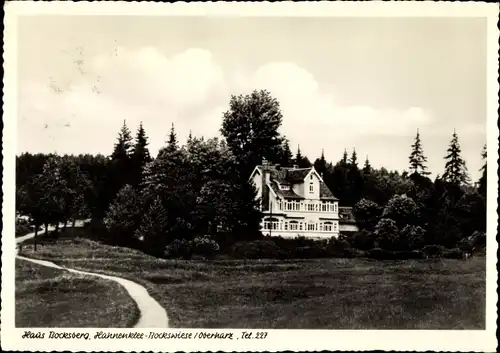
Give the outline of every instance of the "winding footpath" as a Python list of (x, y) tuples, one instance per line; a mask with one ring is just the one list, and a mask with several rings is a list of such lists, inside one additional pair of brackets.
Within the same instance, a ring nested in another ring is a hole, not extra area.
[[(16, 258), (31, 262), (39, 265), (68, 271), (69, 272), (98, 277), (116, 282), (123, 286), (136, 303), (140, 312), (140, 317), (134, 328), (168, 328), (168, 319), (166, 311), (156, 300), (152, 298), (144, 287), (132, 281), (120, 277), (112, 276), (72, 269), (60, 266), (52, 262), (30, 258), (18, 255), (19, 250), (18, 245), (25, 241), (34, 237), (35, 233), (31, 233), (24, 236), (16, 238)], [(74, 225), (78, 227), (83, 226), (83, 221), (79, 221)], [(54, 230), (54, 227), (49, 227), (49, 231)]]

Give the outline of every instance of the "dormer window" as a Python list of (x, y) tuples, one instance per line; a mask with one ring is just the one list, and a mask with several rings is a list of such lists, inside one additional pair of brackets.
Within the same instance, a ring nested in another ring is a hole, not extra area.
[(286, 185), (280, 185), (280, 189), (283, 190), (290, 190), (290, 186)]
[(309, 185), (309, 193), (314, 193), (314, 184), (311, 182)]

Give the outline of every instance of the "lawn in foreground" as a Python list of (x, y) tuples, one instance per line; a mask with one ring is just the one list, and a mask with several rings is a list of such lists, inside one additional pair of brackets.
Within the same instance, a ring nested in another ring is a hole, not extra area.
[(57, 269), (43, 266), (21, 259), (16, 259), (16, 289), (15, 294), (16, 310), (15, 315), (17, 327), (132, 327), (138, 319), (139, 312), (135, 303), (122, 286), (116, 283), (95, 277), (80, 275)]
[[(208, 261), (181, 261), (157, 259), (135, 250), (110, 246), (82, 238), (63, 238), (55, 242), (44, 244), (35, 255), (30, 249), (23, 250), (27, 255), (46, 259), (74, 268), (121, 275), (144, 285), (155, 299), (166, 308), (172, 327), (211, 328), (367, 329), (485, 329), (485, 257), (480, 257), (467, 260), (439, 260), (379, 261), (364, 259), (332, 259), (281, 261), (275, 260), (248, 261), (230, 260)], [(73, 237), (85, 234), (74, 232)]]

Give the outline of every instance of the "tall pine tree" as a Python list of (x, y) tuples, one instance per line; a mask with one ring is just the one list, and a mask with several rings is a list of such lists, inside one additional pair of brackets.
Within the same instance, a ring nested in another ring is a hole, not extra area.
[(132, 156), (133, 162), (133, 179), (132, 181), (133, 185), (139, 185), (141, 181), (144, 166), (151, 161), (150, 153), (148, 147), (148, 140), (141, 121), (135, 139), (135, 143)]
[(414, 173), (419, 174), (423, 176), (431, 174), (427, 170), (426, 161), (427, 163), (427, 158), (424, 156), (419, 133), (419, 131), (417, 128), (417, 133), (414, 144), (411, 145), (412, 151), (409, 157), (410, 169)]
[(326, 171), (327, 167), (327, 163), (324, 154), (324, 149), (322, 149), (321, 156), (321, 157), (316, 159), (313, 165), (315, 169), (322, 177)]
[(282, 155), (281, 162), (282, 166), (286, 167), (290, 167), (293, 162), (293, 155), (290, 149), (289, 143), (287, 138), (285, 136), (282, 145)]
[(366, 156), (365, 162), (363, 168), (363, 174), (370, 174), (372, 170), (372, 168), (368, 158), (368, 156)]
[(447, 151), (447, 155), (444, 157), (446, 161), (445, 168), (442, 178), (445, 182), (456, 185), (468, 184), (470, 179), (468, 175), (466, 165), (460, 154), (461, 150), (458, 140), (458, 136), (455, 130), (454, 131), (450, 145)]
[(117, 143), (115, 145), (114, 150), (111, 156), (111, 160), (125, 160), (129, 158), (131, 154), (133, 149), (132, 142), (132, 136), (130, 131), (126, 123), (126, 120), (124, 120), (122, 128), (121, 128), (117, 139)]
[(354, 148), (350, 159), (349, 162), (350, 166), (354, 168), (358, 168), (357, 161), (357, 154), (355, 148)]
[(343, 156), (340, 162), (341, 164), (346, 165), (348, 164), (348, 156), (347, 151), (345, 148), (344, 151)]

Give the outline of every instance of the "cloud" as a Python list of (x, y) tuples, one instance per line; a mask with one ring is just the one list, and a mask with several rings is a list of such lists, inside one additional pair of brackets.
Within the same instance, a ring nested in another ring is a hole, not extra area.
[[(223, 113), (228, 107), (230, 94), (246, 94), (255, 89), (267, 89), (279, 100), (284, 117), (281, 132), (291, 140), (293, 150), (299, 143), (303, 152), (311, 157), (318, 156), (323, 147), (332, 160), (339, 157), (345, 147), (360, 146), (360, 155), (371, 154), (366, 141), (377, 139), (384, 147), (388, 138), (408, 136), (408, 147), (417, 128), (434, 134), (439, 133), (433, 112), (419, 106), (375, 108), (360, 101), (358, 105), (343, 105), (330, 88), (320, 85), (321, 79), (293, 62), (271, 62), (248, 72), (226, 72), (214, 59), (210, 51), (198, 48), (192, 48), (172, 56), (166, 56), (159, 48), (147, 47), (135, 49), (119, 47), (111, 53), (107, 52), (85, 59), (79, 71), (73, 62), (60, 64), (63, 69), (47, 78), (45, 82), (20, 82), (19, 101), (19, 150), (50, 152), (55, 150), (64, 153), (110, 153), (118, 131), (124, 118), (133, 131), (142, 120), (150, 140), (150, 147), (153, 154), (164, 144), (173, 121), (182, 142), (189, 133), (209, 137), (218, 135)], [(480, 131), (480, 125), (470, 131)]]
[[(126, 119), (132, 131), (141, 120), (148, 127), (152, 149), (156, 150), (160, 148), (170, 128), (170, 123), (175, 122), (180, 139), (190, 131), (191, 125), (196, 126), (199, 134), (214, 133), (212, 125), (221, 123), (215, 121), (214, 114), (221, 111), (220, 105), (214, 105), (210, 97), (223, 95), (226, 100), (227, 93), (222, 69), (214, 62), (210, 51), (193, 48), (168, 58), (158, 48), (146, 47), (138, 50), (118, 48), (112, 54), (104, 53), (91, 58), (86, 58), (78, 68), (71, 70), (68, 65), (68, 60), (64, 61), (64, 69), (48, 77), (46, 82), (20, 82), (19, 101), (19, 116), (24, 116), (20, 123), (19, 134), (19, 146), (22, 151), (31, 146), (28, 150), (51, 151), (58, 149), (70, 152), (79, 152), (83, 151), (109, 153), (121, 123)], [(61, 129), (69, 122), (72, 129)], [(88, 137), (92, 136), (93, 144), (88, 143)], [(45, 129), (45, 123), (49, 128)]]

